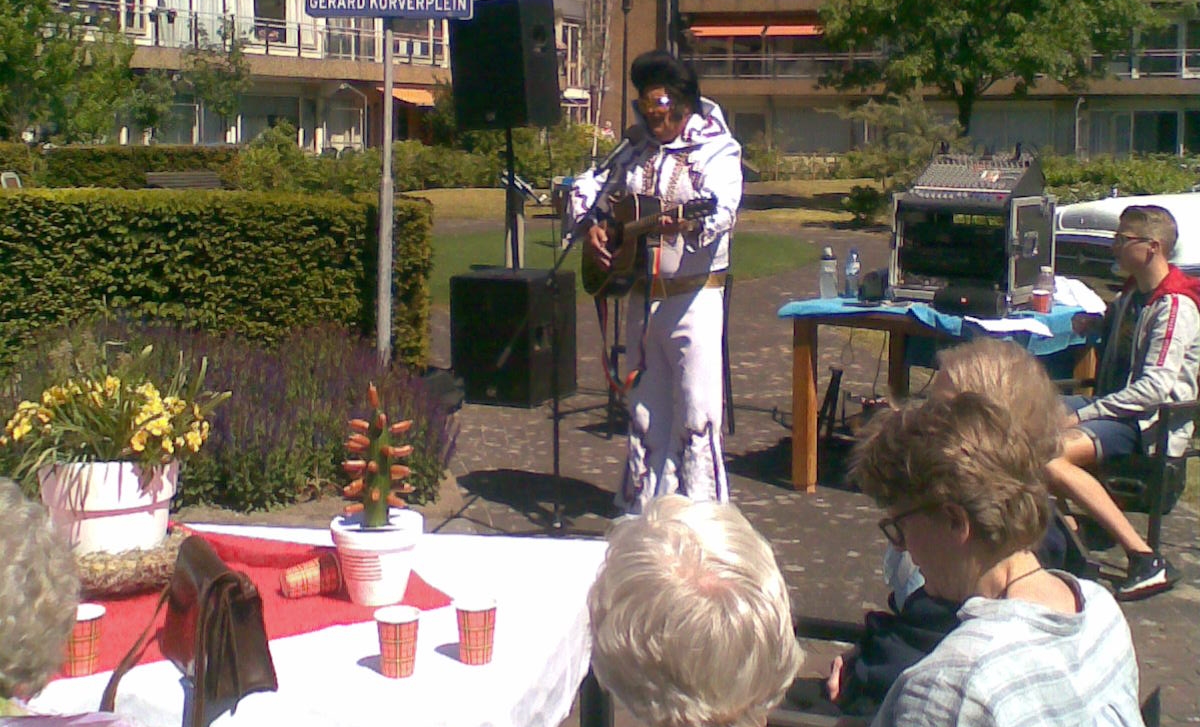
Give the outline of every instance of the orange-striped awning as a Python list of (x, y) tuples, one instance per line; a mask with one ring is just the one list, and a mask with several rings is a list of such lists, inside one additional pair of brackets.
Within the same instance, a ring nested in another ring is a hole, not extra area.
[(772, 25), (767, 28), (766, 36), (788, 36), (792, 37), (803, 36), (817, 36), (823, 34), (823, 28), (818, 25), (813, 25)]
[(765, 25), (730, 25), (728, 26), (693, 26), (688, 30), (696, 37), (701, 37), (762, 36)]
[[(423, 107), (434, 107), (434, 97), (432, 91), (426, 89), (394, 87), (392, 91), (393, 98), (401, 102)], [(376, 87), (379, 92), (383, 94), (383, 86)]]
[(695, 37), (734, 37), (777, 36), (781, 37), (814, 36), (822, 34), (823, 28), (817, 25), (715, 25), (713, 26), (693, 26), (688, 30)]

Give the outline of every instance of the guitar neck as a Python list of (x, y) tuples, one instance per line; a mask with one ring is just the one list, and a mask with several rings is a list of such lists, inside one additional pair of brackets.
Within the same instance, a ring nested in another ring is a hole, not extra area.
[(679, 205), (662, 209), (658, 215), (653, 215), (626, 223), (623, 227), (623, 234), (628, 237), (639, 237), (648, 233), (658, 226), (658, 221), (660, 216), (671, 216), (678, 219), (682, 216), (684, 209), (684, 205)]

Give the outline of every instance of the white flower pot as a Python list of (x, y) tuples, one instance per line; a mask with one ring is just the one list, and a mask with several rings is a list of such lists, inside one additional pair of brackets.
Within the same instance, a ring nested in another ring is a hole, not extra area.
[(160, 546), (167, 534), (170, 502), (176, 491), (178, 462), (154, 468), (144, 488), (140, 480), (141, 467), (131, 461), (46, 465), (38, 471), (42, 502), (47, 506), (53, 526), (65, 534), (78, 555), (100, 552), (117, 553), (133, 549), (152, 549)]
[(420, 513), (406, 509), (392, 508), (389, 515), (390, 524), (382, 528), (368, 529), (361, 528), (361, 514), (335, 517), (330, 525), (332, 537), (337, 550), (342, 576), (352, 603), (367, 606), (380, 606), (398, 603), (403, 599), (412, 565), (413, 550), (423, 530), (423, 518)]

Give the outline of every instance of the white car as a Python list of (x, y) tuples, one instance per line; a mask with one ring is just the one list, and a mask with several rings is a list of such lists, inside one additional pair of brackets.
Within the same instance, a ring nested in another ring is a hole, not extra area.
[(1118, 288), (1126, 276), (1116, 268), (1111, 246), (1120, 215), (1126, 207), (1133, 205), (1158, 205), (1171, 212), (1179, 228), (1179, 237), (1171, 261), (1189, 274), (1200, 277), (1200, 192), (1176, 194), (1114, 197), (1065, 205), (1057, 208), (1055, 215), (1055, 249), (1057, 274), (1083, 279), (1098, 290)]

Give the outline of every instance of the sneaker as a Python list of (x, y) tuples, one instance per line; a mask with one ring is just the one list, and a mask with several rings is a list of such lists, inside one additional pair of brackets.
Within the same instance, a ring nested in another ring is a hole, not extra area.
[(1126, 601), (1143, 599), (1169, 589), (1179, 580), (1180, 574), (1166, 559), (1155, 553), (1132, 553), (1128, 558), (1127, 578), (1117, 587), (1115, 596), (1117, 600)]

